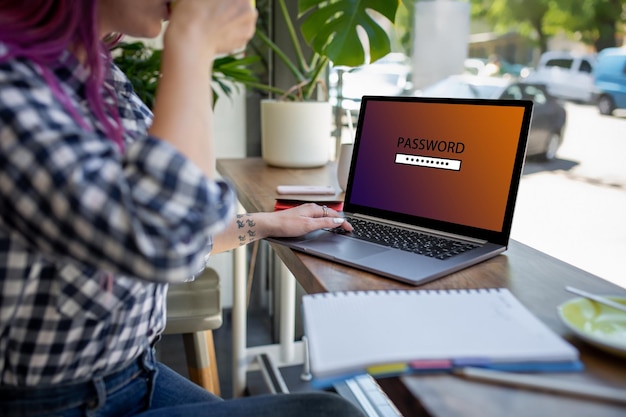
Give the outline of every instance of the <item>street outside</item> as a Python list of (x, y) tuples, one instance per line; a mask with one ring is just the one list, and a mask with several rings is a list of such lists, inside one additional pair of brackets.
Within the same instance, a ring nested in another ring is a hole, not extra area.
[(568, 120), (563, 143), (556, 160), (549, 162), (527, 161), (520, 186), (513, 223), (512, 238), (607, 280), (626, 288), (626, 117), (615, 117), (601, 116), (595, 106), (571, 103), (566, 103)]

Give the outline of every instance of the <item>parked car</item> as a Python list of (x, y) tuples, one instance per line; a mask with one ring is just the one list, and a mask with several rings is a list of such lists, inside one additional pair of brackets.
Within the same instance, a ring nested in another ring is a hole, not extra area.
[(475, 75), (479, 75), (484, 73), (486, 65), (486, 59), (482, 58), (471, 58), (471, 57), (464, 60), (464, 72), (468, 74)]
[(345, 70), (341, 67), (332, 68), (329, 75), (329, 93), (331, 103), (344, 109), (358, 111), (360, 107), (360, 103), (362, 95), (386, 95), (390, 96), (406, 94), (407, 90), (411, 91), (410, 84), (410, 78), (411, 70), (410, 59), (402, 53), (391, 53), (373, 63)]
[(483, 58), (477, 58), (471, 57), (464, 60), (464, 72), (475, 75), (496, 76), (526, 78), (530, 73), (531, 69), (524, 65), (511, 63), (499, 57)]
[(606, 115), (611, 115), (615, 109), (622, 108), (626, 108), (626, 48), (607, 48), (601, 51), (599, 55), (593, 72), (595, 89), (594, 100), (601, 114)]
[(414, 92), (417, 96), (435, 97), (501, 99), (528, 99), (534, 101), (534, 107), (527, 147), (527, 155), (536, 156), (547, 161), (555, 158), (558, 150), (562, 143), (566, 119), (566, 111), (563, 103), (548, 92), (545, 85), (523, 81), (514, 81), (496, 77), (485, 77), (463, 74), (448, 77), (426, 88)]
[(526, 79), (530, 82), (545, 84), (549, 92), (554, 96), (565, 99), (583, 102), (592, 102), (594, 90), (594, 79), (592, 73), (596, 60), (595, 55), (590, 54), (582, 55), (564, 51), (550, 51), (542, 54), (534, 72), (530, 73)]
[(463, 98), (491, 98), (495, 96), (513, 81), (500, 77), (477, 76), (468, 74), (462, 74), (460, 75), (452, 75), (420, 90), (416, 90), (415, 95), (419, 96)]

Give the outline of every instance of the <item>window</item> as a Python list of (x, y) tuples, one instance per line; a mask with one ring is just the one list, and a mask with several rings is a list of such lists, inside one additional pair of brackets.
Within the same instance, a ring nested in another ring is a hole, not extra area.
[(591, 73), (593, 68), (592, 67), (591, 63), (588, 60), (584, 59), (582, 59), (580, 65), (580, 69), (579, 67), (580, 72)]
[(524, 99), (528, 99), (533, 101), (537, 104), (544, 104), (547, 102), (547, 98), (541, 89), (531, 85), (524, 87), (523, 96)]
[(513, 85), (507, 89), (505, 93), (502, 97), (502, 98), (507, 99), (513, 99), (517, 100), (522, 99), (522, 93), (519, 85)]
[(563, 58), (558, 58), (554, 59), (551, 59), (546, 62), (545, 66), (548, 67), (557, 67), (561, 68), (570, 69), (572, 65), (573, 61), (573, 59)]

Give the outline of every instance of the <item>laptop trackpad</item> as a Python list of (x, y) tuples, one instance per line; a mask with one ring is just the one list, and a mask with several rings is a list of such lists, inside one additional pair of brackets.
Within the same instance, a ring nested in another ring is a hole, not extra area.
[(384, 252), (388, 251), (391, 249), (333, 233), (322, 233), (314, 239), (306, 241), (304, 251), (307, 252), (322, 254), (326, 257), (342, 259), (347, 261), (360, 259)]

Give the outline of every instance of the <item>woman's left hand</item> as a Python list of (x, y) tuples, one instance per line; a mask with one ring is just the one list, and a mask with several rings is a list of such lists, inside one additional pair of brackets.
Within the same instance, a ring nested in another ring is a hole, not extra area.
[(266, 214), (273, 217), (270, 222), (267, 236), (280, 237), (291, 237), (300, 236), (315, 230), (326, 228), (333, 228), (340, 227), (347, 231), (352, 231), (352, 226), (336, 211), (323, 205), (319, 205), (314, 203), (307, 203), (296, 207)]
[(213, 253), (218, 253), (268, 237), (297, 237), (316, 230), (325, 228), (330, 229), (339, 227), (348, 232), (353, 230), (352, 226), (342, 218), (338, 212), (325, 206), (312, 203), (308, 203), (281, 211), (270, 212), (239, 214), (230, 226), (214, 237), (213, 246)]

